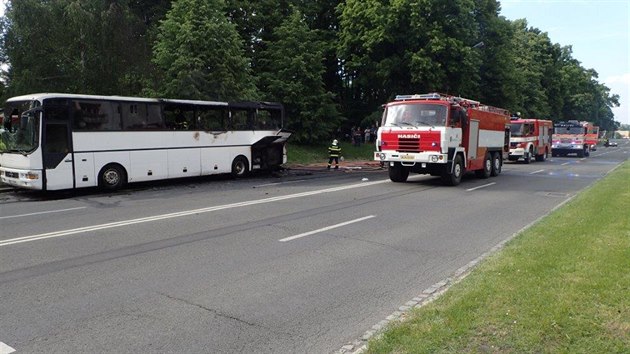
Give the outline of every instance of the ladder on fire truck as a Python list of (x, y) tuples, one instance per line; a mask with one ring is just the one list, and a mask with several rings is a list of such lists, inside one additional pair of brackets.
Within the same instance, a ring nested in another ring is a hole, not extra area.
[(482, 104), (478, 101), (473, 100), (464, 98), (457, 96), (449, 95), (435, 92), (433, 93), (422, 94), (402, 95), (398, 95), (395, 97), (395, 101), (422, 100), (435, 100), (446, 101), (452, 104), (455, 104), (466, 108), (470, 108), (506, 115), (510, 115), (509, 111), (504, 109)]

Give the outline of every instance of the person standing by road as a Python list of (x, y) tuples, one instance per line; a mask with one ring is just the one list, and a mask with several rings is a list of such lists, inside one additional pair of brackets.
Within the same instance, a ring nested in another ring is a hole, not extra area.
[(327, 169), (330, 169), (333, 161), (334, 159), (335, 165), (334, 169), (339, 169), (339, 158), (341, 155), (341, 149), (338, 144), (338, 143), (337, 139), (333, 140), (331, 145), (328, 149), (329, 155), (329, 160), (328, 164)]

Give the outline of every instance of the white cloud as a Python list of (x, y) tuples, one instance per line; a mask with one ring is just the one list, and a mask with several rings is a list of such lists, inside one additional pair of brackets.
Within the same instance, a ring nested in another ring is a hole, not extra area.
[(604, 83), (608, 85), (609, 84), (619, 84), (619, 83), (623, 84), (630, 85), (630, 73), (625, 73), (625, 74), (610, 76), (604, 79)]

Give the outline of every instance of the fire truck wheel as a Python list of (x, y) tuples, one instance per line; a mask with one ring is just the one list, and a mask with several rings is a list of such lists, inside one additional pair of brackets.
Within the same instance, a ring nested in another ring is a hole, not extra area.
[(475, 175), (479, 178), (486, 179), (486, 178), (490, 177), (492, 170), (492, 163), (491, 154), (488, 152), (485, 153), (483, 164), (483, 169), (475, 171)]
[(406, 182), (407, 179), (409, 174), (409, 169), (399, 163), (394, 163), (394, 166), (390, 165), (389, 168), (389, 176), (391, 181), (396, 182)]
[(524, 156), (524, 163), (527, 164), (531, 163), (532, 159), (533, 153), (532, 149), (530, 148), (526, 154)]
[(581, 150), (577, 152), (577, 157), (584, 157), (585, 155), (585, 150)]
[(461, 155), (456, 155), (453, 162), (453, 169), (451, 174), (450, 171), (445, 171), (442, 175), (442, 180), (445, 185), (455, 186), (460, 184), (462, 176), (464, 172), (464, 166), (463, 161)]
[(498, 152), (494, 152), (492, 155), (492, 167), (491, 176), (495, 177), (499, 175), (501, 172), (502, 167), (501, 154)]
[(540, 155), (536, 155), (536, 161), (543, 162), (548, 158), (548, 153), (546, 149), (543, 154)]

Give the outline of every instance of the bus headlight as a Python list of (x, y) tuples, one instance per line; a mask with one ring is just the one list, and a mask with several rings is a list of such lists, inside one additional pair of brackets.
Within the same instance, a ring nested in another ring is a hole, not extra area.
[(36, 173), (30, 172), (28, 172), (24, 174), (24, 178), (30, 180), (35, 180), (39, 179), (39, 175)]

